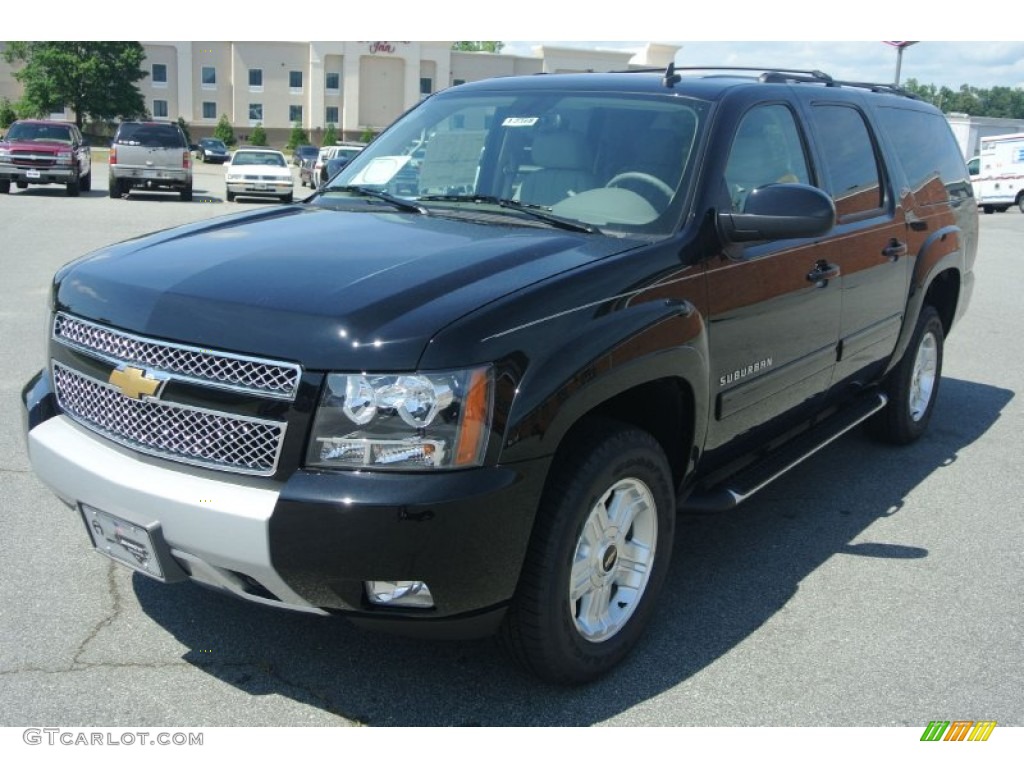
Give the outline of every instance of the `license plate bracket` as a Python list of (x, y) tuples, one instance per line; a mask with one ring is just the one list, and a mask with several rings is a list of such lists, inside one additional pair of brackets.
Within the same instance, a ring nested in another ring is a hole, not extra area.
[(185, 580), (187, 576), (170, 554), (170, 549), (163, 536), (160, 524), (156, 522), (145, 525), (136, 524), (86, 504), (80, 504), (79, 509), (95, 549), (116, 562), (160, 581), (171, 582)]

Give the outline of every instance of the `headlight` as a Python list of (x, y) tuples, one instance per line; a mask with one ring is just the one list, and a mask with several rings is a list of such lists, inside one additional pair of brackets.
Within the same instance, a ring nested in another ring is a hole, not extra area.
[(226, 176), (226, 181), (240, 181), (242, 177), (240, 174), (236, 174), (228, 173)]
[(57, 162), (59, 163), (70, 164), (72, 160), (72, 154), (69, 152), (57, 152)]
[(4, 149), (0, 149), (0, 161), (8, 162), (11, 158), (11, 154), (10, 150)]
[(327, 468), (420, 469), (456, 468), (481, 465), (489, 432), (494, 377), (490, 368), (484, 367), (465, 371), (400, 374), (330, 374), (317, 412), (307, 457), (307, 465)]

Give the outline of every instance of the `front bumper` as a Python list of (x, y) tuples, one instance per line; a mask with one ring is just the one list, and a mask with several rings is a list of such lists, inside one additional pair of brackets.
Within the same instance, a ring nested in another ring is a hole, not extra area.
[[(46, 374), (33, 380), (23, 393), (24, 417), (30, 461), (36, 474), (69, 506), (88, 505), (143, 527), (158, 524), (176, 564), (193, 580), (259, 603), (314, 613), (340, 613), (359, 623), (406, 634), (465, 637), (486, 634), (496, 629), (518, 581), (548, 463), (546, 459), (517, 465), (432, 474), (296, 471), (286, 482), (203, 469), (144, 456), (105, 440), (58, 413)], [(434, 599), (434, 608), (396, 608), (369, 604), (363, 588), (368, 580), (426, 582)]]
[(278, 197), (292, 193), (294, 189), (294, 183), (291, 179), (278, 182), (264, 181), (257, 182), (251, 181), (226, 182), (226, 188), (229, 193), (239, 196), (265, 196)]
[(2, 164), (0, 168), (0, 180), (33, 184), (47, 184), (51, 183), (64, 184), (72, 181), (75, 177), (75, 168), (71, 166), (56, 166), (40, 168), (33, 168)]

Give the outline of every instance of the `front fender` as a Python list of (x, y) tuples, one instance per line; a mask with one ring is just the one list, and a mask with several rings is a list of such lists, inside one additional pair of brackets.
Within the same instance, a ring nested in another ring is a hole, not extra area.
[(580, 419), (619, 395), (651, 382), (674, 380), (685, 386), (680, 395), (691, 397), (686, 410), (693, 415), (692, 440), (702, 446), (707, 427), (708, 399), (707, 330), (698, 309), (686, 301), (659, 300), (633, 305), (596, 318), (574, 334), (546, 347), (544, 358), (532, 359), (523, 374), (509, 417), (501, 462), (520, 461), (553, 454), (569, 431)]

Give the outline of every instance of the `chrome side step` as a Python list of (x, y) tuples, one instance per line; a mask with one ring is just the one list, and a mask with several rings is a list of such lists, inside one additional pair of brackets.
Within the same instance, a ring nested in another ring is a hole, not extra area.
[(885, 407), (888, 401), (887, 396), (880, 392), (874, 392), (814, 426), (794, 439), (754, 462), (710, 489), (695, 491), (679, 504), (678, 512), (720, 512), (732, 509), (768, 485), (779, 477)]

